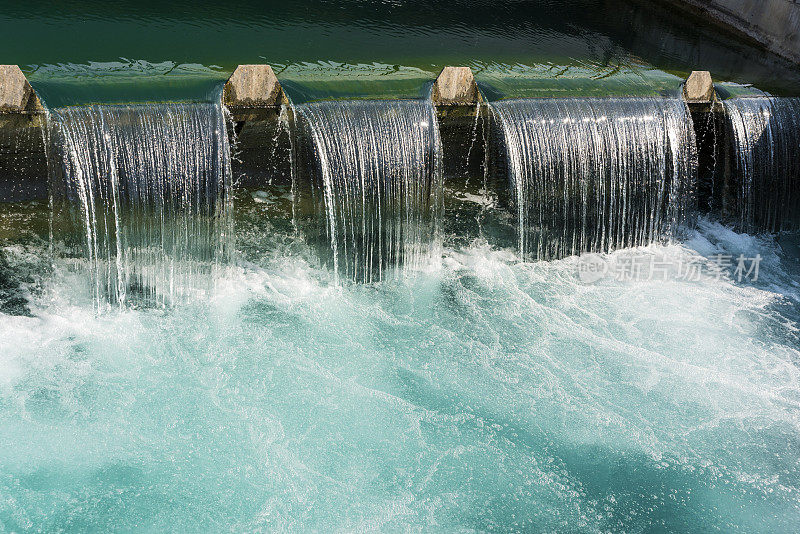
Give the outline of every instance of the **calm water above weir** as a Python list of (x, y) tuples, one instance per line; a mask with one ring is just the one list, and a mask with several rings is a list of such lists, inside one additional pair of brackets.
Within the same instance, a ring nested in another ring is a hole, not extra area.
[(221, 3), (202, 0), (195, 2), (52, 2), (0, 2), (0, 48), (3, 62), (20, 64), (51, 106), (85, 102), (119, 102), (207, 98), (239, 63), (272, 63), (295, 102), (341, 96), (418, 97), (444, 65), (471, 65), (486, 92), (493, 97), (580, 95), (652, 95), (677, 90), (681, 77), (695, 69), (711, 70), (716, 79), (753, 84), (771, 91), (799, 94), (800, 78), (795, 70), (682, 15), (673, 14), (655, 3), (635, 0), (455, 1), (446, 3), (427, 1), (306, 0), (299, 2), (251, 2)]

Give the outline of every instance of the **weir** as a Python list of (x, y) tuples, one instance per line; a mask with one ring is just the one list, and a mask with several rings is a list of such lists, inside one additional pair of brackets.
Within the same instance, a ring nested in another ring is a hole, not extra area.
[[(3, 97), (18, 107), (2, 111), (2, 164), (8, 168), (2, 179), (26, 179), (3, 185), (2, 200), (14, 201), (51, 196), (56, 214), (55, 236), (67, 235), (70, 228), (82, 239), (65, 240), (74, 255), (82, 248), (91, 267), (96, 299), (122, 304), (136, 297), (163, 305), (196, 286), (194, 281), (229, 254), (231, 234), (231, 185), (259, 194), (273, 186), (291, 187), (292, 199), (280, 207), (310, 242), (319, 244), (321, 258), (343, 279), (370, 282), (384, 279), (390, 272), (417, 269), (445, 235), (457, 235), (464, 243), (479, 236), (503, 247), (514, 241), (524, 258), (547, 259), (669, 240), (695, 209), (720, 215), (751, 231), (776, 231), (798, 227), (798, 166), (791, 153), (798, 144), (797, 99), (735, 98), (719, 101), (709, 72), (693, 72), (683, 87), (683, 100), (668, 97), (523, 99), (485, 102), (469, 67), (446, 67), (432, 86), (429, 100), (374, 100), (314, 102), (294, 107), (268, 65), (246, 65), (238, 67), (223, 90), (223, 104), (167, 104), (65, 108), (51, 111), (49, 132), (41, 131), (45, 115), (37, 96), (18, 69), (9, 71)], [(48, 137), (54, 147), (48, 185), (39, 176)], [(229, 142), (235, 142), (235, 158), (230, 158)]]
[(429, 101), (388, 101), (327, 102), (302, 105), (296, 108), (302, 133), (314, 159), (307, 195), (314, 207), (314, 217), (317, 230), (310, 235), (323, 243), (323, 255), (336, 273), (347, 279), (366, 282), (384, 280), (392, 266), (407, 270), (417, 269), (429, 258), (436, 239), (442, 200), (441, 147), (434, 108)]
[(717, 212), (721, 210), (719, 199), (715, 197), (714, 190), (716, 186), (724, 181), (722, 172), (727, 156), (723, 144), (718, 142), (722, 137), (724, 126), (724, 110), (718, 98), (710, 73), (706, 71), (693, 71), (684, 84), (682, 96), (688, 107), (696, 138), (697, 151), (696, 204), (699, 211), (704, 213)]
[(221, 106), (210, 104), (165, 104), (137, 106), (96, 106), (58, 109), (51, 112), (51, 137), (54, 149), (51, 166), (51, 192), (54, 208), (54, 229), (67, 245), (67, 253), (82, 258), (90, 275), (91, 291), (98, 305), (115, 304), (167, 305), (198, 289), (209, 287), (215, 267), (226, 261), (232, 241), (229, 190), (231, 183), (230, 150)]
[(615, 248), (643, 245), (672, 237), (685, 216), (691, 199), (696, 160), (694, 134), (685, 104), (680, 100), (653, 98), (623, 99), (549, 99), (493, 102), (491, 109), (501, 129), (511, 202), (517, 218), (519, 251), (526, 258), (551, 259), (588, 251), (608, 251)]
[[(800, 101), (763, 95), (800, 96), (800, 69), (717, 30), (649, 0), (317, 0), (290, 2), (4, 2), (0, 15), (0, 50), (23, 66), (0, 66), (0, 532), (409, 532), (800, 533), (800, 232), (789, 232), (800, 216)], [(740, 6), (794, 4), (800, 45), (800, 0), (673, 0)]]

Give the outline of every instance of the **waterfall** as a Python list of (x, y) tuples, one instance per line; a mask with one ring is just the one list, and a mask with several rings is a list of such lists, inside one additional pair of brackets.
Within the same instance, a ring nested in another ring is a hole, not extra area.
[(734, 208), (726, 211), (731, 212), (743, 229), (751, 231), (776, 231), (800, 228), (800, 98), (748, 97), (724, 101), (729, 138), (732, 143), (734, 175), (729, 182), (732, 189), (727, 196), (733, 198)]
[(441, 148), (434, 108), (428, 101), (385, 101), (329, 102), (306, 104), (296, 108), (301, 125), (312, 146), (317, 168), (311, 183), (311, 194), (317, 219), (325, 225), (321, 237), (336, 276), (356, 281), (371, 282), (384, 279), (390, 268), (398, 267), (405, 271), (419, 268), (430, 256), (435, 247), (441, 202)]
[(63, 205), (64, 225), (72, 225), (82, 237), (78, 243), (77, 252), (88, 266), (93, 296), (98, 306), (134, 304), (165, 305), (210, 285), (214, 268), (224, 262), (229, 253), (232, 230), (228, 191), (231, 176), (230, 154), (222, 106), (213, 104), (163, 104), (135, 106), (94, 106), (56, 109), (50, 113), (51, 137), (54, 147), (51, 181), (55, 205)]
[(684, 217), (691, 197), (696, 168), (696, 150), (692, 125), (686, 106), (681, 100), (657, 98), (589, 98), (585, 99), (537, 99), (500, 101), (490, 105), (502, 136), (501, 156), (506, 161), (512, 205), (518, 220), (518, 248), (523, 257), (542, 259), (558, 258), (587, 251), (608, 251), (615, 248), (642, 245), (671, 237)]

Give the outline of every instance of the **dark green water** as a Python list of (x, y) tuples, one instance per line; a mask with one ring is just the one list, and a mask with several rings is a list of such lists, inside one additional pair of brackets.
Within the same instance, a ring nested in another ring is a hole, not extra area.
[(90, 102), (207, 99), (238, 63), (272, 63), (295, 102), (342, 96), (418, 96), (444, 65), (469, 65), (474, 69), (485, 93), (492, 99), (507, 97), (573, 95), (650, 95), (676, 91), (681, 78), (691, 69), (711, 70), (717, 80), (750, 83), (775, 93), (797, 94), (800, 84), (797, 72), (760, 51), (651, 3), (632, 0), (562, 0), (489, 2), (480, 0), (371, 2), (362, 0), (222, 3), (204, 0), (171, 2), (0, 2), (0, 62), (20, 64), (50, 106)]

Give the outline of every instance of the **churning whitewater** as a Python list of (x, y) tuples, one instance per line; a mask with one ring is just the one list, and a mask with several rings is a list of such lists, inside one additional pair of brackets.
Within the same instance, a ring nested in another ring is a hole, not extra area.
[[(311, 253), (253, 260), (223, 275), (208, 299), (190, 301), (169, 310), (125, 309), (95, 315), (89, 290), (74, 282), (79, 275), (58, 262), (50, 290), (33, 302), (33, 317), (4, 317), (0, 324), (0, 517), (6, 530), (179, 530), (456, 531), (704, 531), (789, 532), (800, 520), (800, 474), (796, 461), (800, 439), (800, 392), (797, 267), (774, 241), (736, 233), (707, 221), (684, 245), (654, 245), (600, 255), (606, 260), (645, 255), (661, 257), (675, 272), (683, 261), (708, 262), (716, 254), (763, 255), (761, 282), (751, 286), (709, 276), (696, 280), (580, 282), (577, 258), (535, 263), (519, 262), (515, 253), (477, 243), (465, 249), (445, 249), (441, 268), (377, 285), (332, 285), (330, 271), (310, 266)], [(265, 242), (281, 251), (289, 242), (276, 235)]]

